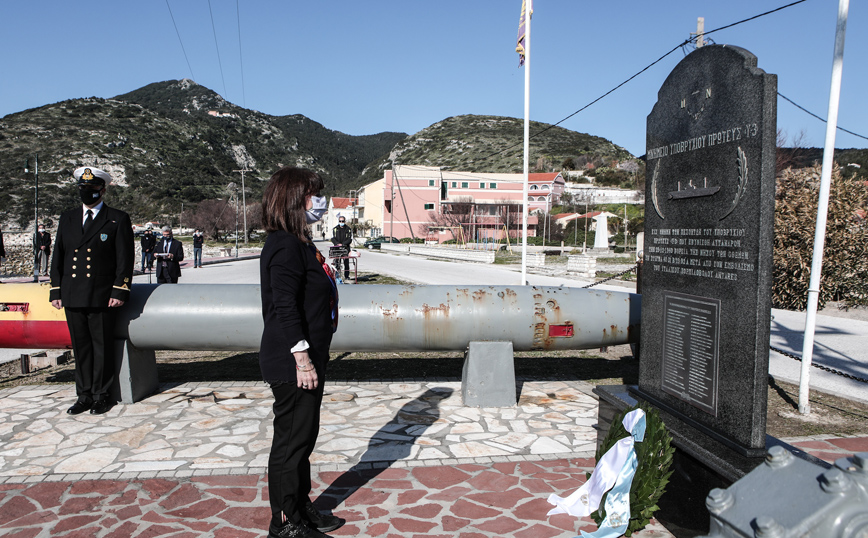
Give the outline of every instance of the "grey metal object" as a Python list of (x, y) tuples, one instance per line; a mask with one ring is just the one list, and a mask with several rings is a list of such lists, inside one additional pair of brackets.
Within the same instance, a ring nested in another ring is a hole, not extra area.
[[(392, 351), (463, 350), (473, 341), (510, 341), (515, 350), (587, 349), (638, 341), (641, 303), (641, 296), (632, 293), (557, 287), (463, 286), (340, 286), (340, 321), (331, 346), (332, 351)], [(138, 349), (209, 350), (258, 351), (263, 327), (259, 286), (238, 284), (208, 285), (156, 285), (138, 284), (133, 286), (130, 301), (119, 310), (116, 330), (117, 338), (127, 338)]]
[(116, 379), (112, 386), (112, 397), (117, 401), (127, 404), (137, 402), (154, 393), (158, 387), (158, 375), (154, 349), (145, 350), (136, 348), (129, 340), (115, 339), (115, 347)]
[(855, 454), (851, 457), (837, 460), (834, 467), (827, 469), (798, 458), (782, 447), (771, 447), (764, 463), (725, 490), (713, 489), (705, 501), (711, 516), (710, 532), (705, 538), (868, 538), (868, 452)]
[(513, 359), (513, 348), (511, 342), (470, 342), (465, 357), (462, 375), (462, 398), (464, 406), (475, 407), (511, 407), (517, 405), (516, 389)]

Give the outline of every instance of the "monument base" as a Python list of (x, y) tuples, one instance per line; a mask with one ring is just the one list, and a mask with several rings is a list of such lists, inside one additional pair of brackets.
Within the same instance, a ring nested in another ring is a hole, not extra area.
[[(657, 408), (676, 449), (673, 459), (673, 475), (659, 504), (660, 510), (655, 516), (667, 529), (679, 538), (690, 538), (706, 534), (709, 530), (710, 515), (705, 506), (705, 498), (713, 488), (726, 488), (764, 461), (764, 456), (745, 456), (724, 445), (652, 403), (652, 407)], [(594, 391), (599, 397), (597, 447), (601, 446), (614, 418), (618, 413), (639, 404), (635, 394), (636, 386), (596, 386)], [(773, 446), (782, 446), (798, 457), (828, 468), (827, 464), (800, 450), (767, 434), (766, 439), (766, 451)]]

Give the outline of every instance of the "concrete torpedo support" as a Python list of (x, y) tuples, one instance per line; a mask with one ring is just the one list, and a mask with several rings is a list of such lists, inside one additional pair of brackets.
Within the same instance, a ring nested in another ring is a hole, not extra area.
[[(632, 293), (558, 287), (504, 286), (340, 286), (340, 323), (332, 344), (332, 351), (390, 351), (465, 350), (472, 341), (510, 341), (514, 350), (587, 349), (638, 341), (641, 296)], [(117, 310), (116, 336), (141, 350), (219, 350), (258, 351), (263, 326), (259, 285), (235, 284), (189, 285), (159, 285), (135, 284), (129, 302)], [(70, 347), (64, 314), (50, 307), (48, 300), (49, 287), (44, 284), (4, 284), (0, 289), (0, 348)]]

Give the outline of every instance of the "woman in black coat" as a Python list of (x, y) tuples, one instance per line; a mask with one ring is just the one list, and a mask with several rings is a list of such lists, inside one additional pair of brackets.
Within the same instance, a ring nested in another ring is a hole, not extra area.
[(308, 225), (320, 219), (325, 210), (325, 199), (319, 195), (324, 183), (317, 174), (309, 170), (287, 167), (274, 174), (265, 189), (263, 200), (263, 220), (268, 236), (260, 257), (260, 274), (264, 327), (259, 356), (263, 378), (271, 387), (274, 397), (274, 436), (269, 461), (269, 493), (272, 516), (268, 538), (304, 537), (316, 538), (343, 525), (344, 519), (319, 512), (309, 499), (311, 484), (309, 456), (313, 451), (318, 433), (324, 380), (331, 339), (337, 324), (337, 291), (333, 273), (309, 237)]

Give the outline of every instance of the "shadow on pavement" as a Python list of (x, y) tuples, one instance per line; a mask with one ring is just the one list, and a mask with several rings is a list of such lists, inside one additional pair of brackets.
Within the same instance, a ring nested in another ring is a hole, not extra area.
[[(318, 498), (315, 503), (320, 510), (333, 510), (358, 490), (373, 480), (397, 461), (409, 458), (416, 440), (433, 424), (440, 418), (439, 403), (452, 395), (453, 389), (446, 387), (434, 387), (404, 405), (397, 413), (395, 417), (372, 436), (366, 451), (361, 457), (360, 462), (335, 479)], [(372, 462), (376, 467), (371, 467)]]

